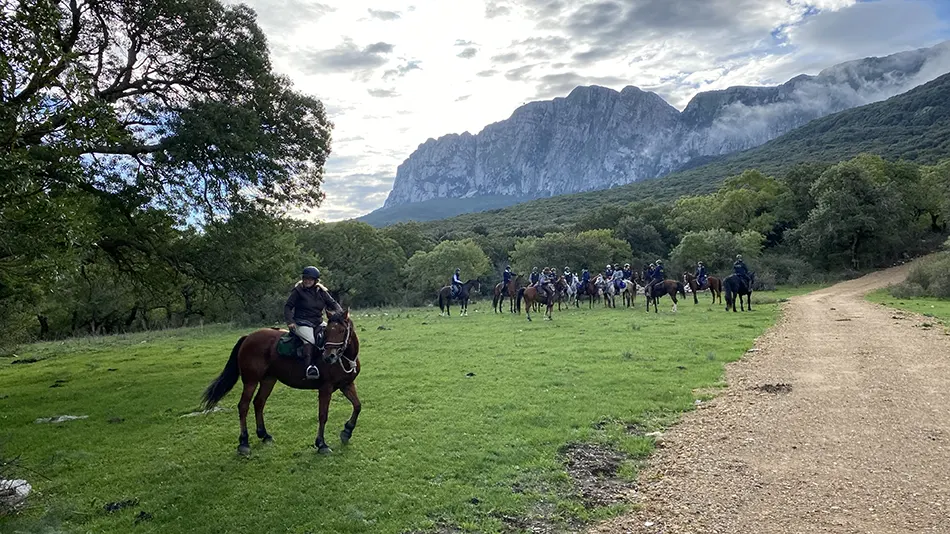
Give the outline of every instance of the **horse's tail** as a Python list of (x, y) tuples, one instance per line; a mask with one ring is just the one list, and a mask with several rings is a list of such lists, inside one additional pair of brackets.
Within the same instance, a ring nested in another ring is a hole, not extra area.
[(239, 350), (247, 336), (242, 336), (237, 342), (234, 347), (222, 373), (208, 386), (203, 395), (203, 404), (205, 409), (210, 409), (216, 405), (233, 387), (237, 382), (240, 373), (237, 360)]
[(684, 284), (681, 282), (677, 282), (677, 289), (681, 295), (685, 300), (686, 297)]
[(444, 311), (444, 306), (443, 301), (444, 303), (443, 297), (443, 293), (441, 290), (438, 295), (439, 295), (438, 301), (439, 303), (440, 311)]

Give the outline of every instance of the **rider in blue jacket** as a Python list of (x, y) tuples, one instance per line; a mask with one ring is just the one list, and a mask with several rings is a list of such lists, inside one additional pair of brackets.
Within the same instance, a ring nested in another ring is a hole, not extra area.
[(736, 260), (734, 264), (734, 273), (744, 281), (748, 285), (751, 281), (749, 277), (748, 270), (747, 266), (743, 262), (741, 254), (736, 255)]
[(697, 264), (697, 268), (695, 274), (695, 276), (700, 287), (705, 286), (707, 279), (707, 271), (705, 266), (703, 262), (699, 261)]
[(529, 279), (530, 283), (532, 286), (536, 286), (540, 279), (540, 275), (537, 269), (539, 269), (537, 267), (533, 267)]
[(454, 271), (452, 282), (453, 294), (458, 295), (461, 291), (463, 284), (460, 278), (460, 268), (456, 268), (455, 273)]
[(510, 265), (506, 265), (503, 275), (503, 286), (506, 290), (512, 278), (512, 274), (511, 270)]

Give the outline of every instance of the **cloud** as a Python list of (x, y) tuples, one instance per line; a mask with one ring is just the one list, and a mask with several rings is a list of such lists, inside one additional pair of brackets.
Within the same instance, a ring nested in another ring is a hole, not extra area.
[(511, 14), (511, 9), (506, 5), (498, 2), (492, 1), (486, 2), (485, 13), (485, 17), (490, 19), (507, 15)]
[(498, 73), (498, 71), (493, 69), (488, 69), (490, 70), (485, 70), (477, 72), (475, 76), (482, 77), (491, 77)]
[(388, 21), (392, 21), (401, 18), (400, 13), (394, 11), (376, 10), (369, 7), (368, 11), (371, 17), (379, 20)]
[(535, 98), (540, 99), (546, 99), (561, 96), (565, 96), (578, 86), (583, 85), (600, 85), (610, 87), (624, 86), (628, 82), (622, 78), (611, 76), (585, 76), (572, 72), (565, 72), (554, 74), (544, 75), (538, 79)]
[(363, 72), (370, 71), (385, 64), (388, 60), (385, 56), (393, 52), (394, 45), (383, 42), (377, 42), (361, 48), (354, 43), (351, 39), (345, 38), (343, 43), (332, 49), (314, 51), (305, 55), (302, 68), (310, 74), (319, 74), (327, 72)]
[(284, 31), (294, 28), (304, 23), (315, 22), (327, 14), (337, 10), (333, 7), (325, 4), (304, 0), (243, 0), (256, 11), (258, 24), (265, 30)]
[(369, 95), (375, 98), (390, 98), (394, 97), (399, 96), (395, 90), (381, 89), (369, 89), (367, 91)]
[(337, 220), (357, 217), (381, 206), (388, 195), (394, 179), (393, 173), (389, 171), (381, 171), (373, 173), (353, 173), (327, 177), (322, 187), (327, 196), (325, 202), (317, 211), (317, 216), (326, 220)]
[(950, 27), (949, 21), (939, 19), (932, 2), (907, 0), (881, 0), (874, 2), (864, 2), (836, 11), (809, 18), (801, 24), (788, 30), (789, 39), (798, 44), (801, 51), (838, 59), (864, 57), (870, 55), (888, 55), (900, 50), (934, 44), (942, 40)]
[(510, 70), (505, 73), (505, 78), (511, 81), (520, 81), (525, 79), (528, 74), (536, 65), (532, 64), (528, 64)]
[(458, 97), (454, 100), (457, 102), (468, 100), (471, 96), (472, 95), (463, 95)]
[(476, 44), (476, 43), (467, 40), (457, 39), (454, 44), (454, 46), (470, 46)]
[(421, 70), (421, 61), (417, 60), (411, 60), (403, 64), (398, 66), (394, 69), (387, 70), (383, 75), (383, 79), (386, 80), (396, 77), (402, 77), (414, 70)]
[(459, 52), (456, 56), (465, 59), (471, 59), (477, 54), (478, 50), (473, 47), (468, 47)]
[(575, 64), (581, 66), (586, 66), (602, 60), (611, 58), (616, 56), (617, 52), (615, 49), (604, 47), (594, 47), (582, 52), (578, 52), (572, 55)]
[(523, 58), (519, 53), (515, 52), (508, 52), (502, 54), (496, 55), (491, 57), (491, 61), (499, 63), (513, 63)]

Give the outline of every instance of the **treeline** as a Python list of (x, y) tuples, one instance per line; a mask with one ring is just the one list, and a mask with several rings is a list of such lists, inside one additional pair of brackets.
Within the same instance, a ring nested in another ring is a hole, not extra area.
[(305, 264), (319, 265), (330, 290), (348, 307), (431, 304), (436, 290), (447, 283), (457, 266), (465, 279), (480, 279), (487, 294), (507, 262), (521, 275), (541, 266), (601, 271), (606, 264), (631, 263), (636, 271), (657, 258), (666, 259), (669, 277), (694, 268), (696, 261), (704, 260), (713, 275), (728, 275), (735, 254), (742, 253), (762, 285), (819, 281), (830, 274), (874, 268), (933, 247), (943, 239), (950, 213), (950, 159), (933, 166), (887, 161), (877, 156), (865, 155), (836, 164), (801, 164), (778, 178), (750, 170), (726, 180), (718, 191), (706, 195), (686, 196), (672, 202), (643, 201), (605, 206), (582, 215), (575, 224), (527, 235), (515, 225), (510, 232), (493, 233), (477, 226), (465, 231), (435, 235), (413, 222), (376, 229), (362, 222), (304, 223), (248, 209), (200, 229), (182, 228), (159, 210), (142, 210), (126, 221), (109, 221), (76, 207), (70, 229), (95, 228), (94, 242), (86, 242), (81, 234), (72, 235), (74, 247), (49, 248), (48, 260), (34, 264), (34, 274), (4, 285), (2, 326), (10, 339), (40, 339), (92, 333), (107, 333), (223, 321), (257, 325), (279, 323), (284, 299)]

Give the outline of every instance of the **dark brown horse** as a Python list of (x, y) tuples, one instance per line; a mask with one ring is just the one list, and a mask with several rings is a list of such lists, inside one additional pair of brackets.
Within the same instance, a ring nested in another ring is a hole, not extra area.
[(723, 280), (723, 284), (725, 291), (726, 301), (725, 310), (736, 312), (735, 300), (738, 299), (742, 311), (746, 311), (743, 301), (743, 294), (746, 298), (748, 311), (752, 311), (751, 302), (751, 298), (755, 281), (755, 272), (749, 273), (749, 284), (734, 273)]
[(645, 291), (647, 304), (646, 310), (649, 311), (650, 303), (653, 302), (655, 313), (658, 313), (658, 303), (659, 299), (668, 294), (673, 302), (672, 312), (677, 312), (677, 302), (676, 293), (679, 292), (684, 299), (686, 298), (685, 291), (685, 287), (682, 282), (671, 280), (666, 280), (655, 285), (651, 282), (647, 284)]
[(585, 283), (582, 282), (579, 287), (576, 302), (577, 307), (579, 307), (580, 295), (586, 295), (589, 297), (589, 309), (593, 308), (594, 299), (599, 298), (599, 289), (594, 279), (592, 279)]
[(509, 281), (507, 288), (503, 287), (503, 283), (496, 284), (494, 289), (493, 304), (493, 308), (496, 312), (501, 313), (501, 307), (506, 298), (509, 299), (510, 309), (510, 313), (514, 313), (516, 309), (516, 301), (518, 298), (518, 290), (521, 285), (522, 275), (518, 275)]
[[(461, 288), (459, 293), (455, 298), (460, 302), (460, 316), (467, 315), (468, 302), (470, 293), (473, 287), (476, 291), (480, 290), (480, 283), (474, 279), (469, 279)], [(452, 299), (452, 286), (448, 285), (441, 288), (438, 294), (438, 298), (441, 315), (445, 315), (450, 316), (450, 303)]]
[(260, 329), (241, 337), (237, 342), (223, 371), (204, 391), (203, 400), (206, 410), (214, 407), (233, 387), (240, 376), (244, 387), (239, 403), (240, 431), (238, 452), (244, 456), (250, 453), (246, 418), (253, 395), (257, 435), (265, 444), (274, 441), (265, 428), (263, 414), (266, 401), (278, 381), (294, 389), (315, 389), (319, 391), (319, 428), (314, 444), (320, 453), (332, 453), (323, 438), (332, 393), (339, 389), (352, 404), (353, 410), (340, 435), (341, 442), (346, 444), (351, 437), (361, 410), (361, 405), (354, 382), (360, 371), (359, 342), (353, 323), (347, 312), (331, 315), (325, 330), (323, 356), (319, 358), (316, 346), (314, 354), (320, 377), (314, 380), (305, 378), (305, 366), (301, 359), (279, 356), (276, 349), (278, 340), (287, 331), (273, 328)]
[(520, 307), (521, 299), (524, 299), (527, 320), (532, 321), (530, 313), (534, 305), (543, 303), (547, 306), (544, 316), (547, 320), (553, 320), (552, 316), (554, 301), (556, 297), (556, 291), (545, 301), (543, 296), (533, 285), (519, 290), (519, 307), (518, 311), (520, 314)]
[(722, 305), (722, 282), (719, 278), (711, 276), (707, 276), (707, 283), (701, 287), (693, 274), (688, 272), (684, 272), (683, 277), (685, 283), (692, 291), (694, 298), (694, 304), (698, 304), (698, 300), (697, 293), (701, 291), (709, 290), (712, 296), (712, 303), (715, 304), (717, 297)]

